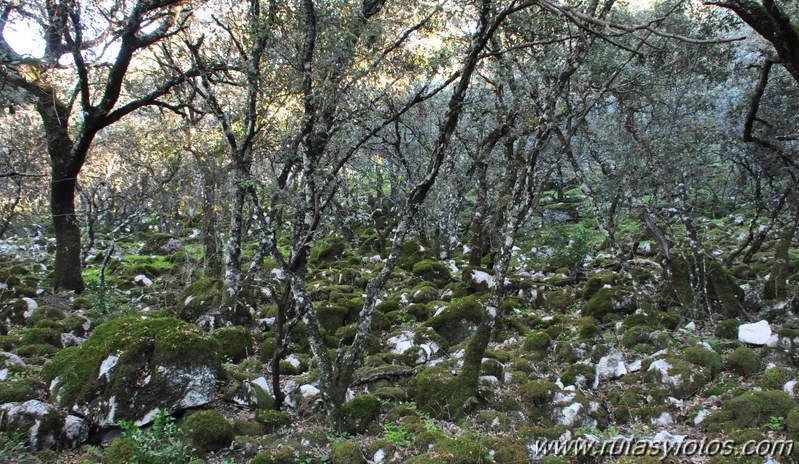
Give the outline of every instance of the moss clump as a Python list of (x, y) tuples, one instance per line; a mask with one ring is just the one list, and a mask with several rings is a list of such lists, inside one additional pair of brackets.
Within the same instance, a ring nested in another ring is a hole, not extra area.
[(413, 316), (416, 321), (426, 321), (432, 313), (432, 310), (428, 304), (410, 304), (405, 310), (409, 315)]
[(747, 347), (739, 347), (728, 356), (726, 360), (726, 363), (731, 370), (741, 375), (747, 376), (752, 375), (760, 371), (762, 364), (760, 357), (751, 349)]
[(276, 341), (274, 336), (266, 336), (261, 344), (260, 354), (260, 358), (261, 362), (265, 363), (270, 362), (275, 351), (276, 345)]
[(738, 335), (738, 329), (742, 322), (737, 319), (727, 319), (719, 322), (715, 328), (714, 333), (717, 337), (732, 340), (737, 339)]
[(188, 417), (182, 425), (182, 429), (186, 435), (198, 449), (205, 451), (216, 451), (228, 446), (232, 441), (234, 437), (234, 429), (232, 424), (221, 414), (214, 410), (206, 410), (197, 412)]
[(225, 327), (216, 330), (211, 334), (211, 338), (219, 344), (218, 358), (229, 360), (235, 363), (244, 359), (253, 353), (253, 340), (246, 328), (239, 326)]
[(459, 437), (457, 438), (445, 438), (435, 443), (432, 448), (429, 454), (431, 458), (435, 458), (434, 462), (445, 464), (470, 464), (484, 462), (488, 453), (479, 442), (466, 437)]
[(758, 381), (757, 384), (764, 389), (769, 390), (782, 390), (785, 383), (793, 378), (793, 372), (788, 369), (780, 367), (774, 367), (766, 369), (766, 370)]
[(289, 415), (282, 411), (277, 411), (270, 409), (258, 409), (255, 414), (255, 420), (266, 427), (267, 432), (274, 432), (291, 424), (291, 419)]
[(500, 464), (510, 464), (527, 462), (529, 458), (529, 454), (526, 447), (514, 441), (507, 437), (488, 437), (482, 440), (482, 446), (487, 450), (489, 455), (493, 457), (493, 462)]
[(314, 247), (310, 250), (310, 260), (317, 263), (322, 262), (329, 262), (337, 260), (343, 257), (346, 246), (343, 240), (337, 239), (331, 239), (325, 245)]
[(723, 409), (729, 413), (736, 424), (739, 428), (758, 427), (768, 423), (772, 417), (787, 417), (789, 412), (798, 406), (799, 404), (784, 392), (776, 391), (761, 391), (759, 392), (748, 392), (730, 400), (724, 404)]
[(560, 389), (552, 382), (540, 380), (534, 380), (523, 385), (518, 389), (519, 396), (526, 404), (539, 406), (545, 404), (551, 400), (556, 392)]
[(59, 348), (50, 344), (33, 344), (29, 345), (19, 346), (17, 349), (17, 354), (24, 358), (47, 357), (55, 354), (59, 352)]
[(710, 376), (706, 369), (689, 364), (675, 358), (667, 358), (653, 363), (647, 368), (646, 375), (646, 379), (650, 382), (657, 384), (665, 388), (671, 396), (680, 399), (685, 399), (695, 394), (709, 382)]
[(407, 240), (402, 246), (398, 262), (399, 267), (407, 271), (412, 272), (414, 264), (425, 259), (432, 259), (433, 257), (430, 252), (429, 248), (422, 247), (417, 240)]
[[(179, 400), (187, 393), (175, 388), (174, 377), (176, 369), (192, 371), (192, 375), (206, 374), (214, 376), (220, 371), (216, 342), (210, 340), (202, 330), (191, 324), (172, 318), (152, 318), (128, 317), (114, 320), (97, 327), (91, 336), (79, 347), (70, 347), (59, 352), (43, 371), (44, 380), (49, 383), (58, 378), (52, 385), (52, 398), (58, 398), (62, 405), (70, 406), (89, 402), (99, 397), (107, 403), (111, 397), (129, 398), (135, 395), (138, 401), (118, 403), (115, 417), (137, 420), (156, 407), (166, 407)], [(112, 356), (116, 357), (112, 368), (100, 376), (101, 365)], [(142, 381), (142, 372), (150, 372), (151, 376), (146, 383)]]
[(582, 387), (591, 387), (595, 380), (595, 370), (593, 366), (586, 364), (579, 364), (572, 364), (566, 367), (566, 368), (561, 376), (561, 382), (565, 385), (578, 385)]
[(26, 322), (28, 326), (36, 325), (39, 321), (44, 320), (59, 321), (67, 317), (62, 310), (49, 306), (40, 306), (34, 310), (30, 317), (27, 318)]
[(435, 260), (427, 259), (415, 263), (412, 268), (412, 274), (423, 279), (423, 280), (443, 284), (450, 280), (451, 276), (449, 268), (445, 265)]
[(14, 402), (23, 402), (28, 400), (37, 398), (38, 395), (36, 389), (38, 386), (35, 380), (23, 378), (21, 379), (13, 379), (2, 382), (0, 382), (0, 404)]
[(472, 395), (462, 382), (460, 378), (455, 376), (447, 369), (440, 367), (433, 367), (422, 370), (413, 377), (408, 385), (409, 394), (421, 409), (436, 418), (458, 418), (464, 411), (464, 406)]
[(363, 433), (375, 422), (380, 411), (381, 403), (380, 399), (376, 395), (366, 394), (368, 395), (357, 396), (350, 401), (342, 405), (342, 412), (344, 416), (346, 427), (354, 433)]
[(596, 320), (592, 317), (580, 317), (575, 321), (575, 325), (578, 329), (578, 334), (580, 339), (590, 339), (595, 337), (600, 334), (600, 329)]
[(596, 320), (603, 321), (606, 316), (610, 314), (627, 313), (635, 309), (629, 290), (623, 287), (603, 288), (600, 289), (591, 297), (583, 308), (582, 315), (594, 317)]
[(416, 287), (411, 290), (410, 294), (410, 298), (413, 303), (427, 303), (438, 300), (440, 293), (438, 289), (429, 284), (423, 283)]
[(647, 351), (640, 345), (651, 345), (652, 341), (650, 336), (652, 332), (652, 328), (645, 326), (635, 326), (625, 331), (622, 337), (622, 345), (626, 348), (631, 349), (636, 348), (640, 351)]
[(207, 277), (193, 282), (183, 291), (181, 300), (178, 303), (178, 317), (187, 321), (193, 322), (202, 316), (212, 311), (216, 311), (222, 306), (223, 298), (223, 284), (221, 280), (213, 278)]
[(432, 328), (453, 346), (467, 339), (471, 334), (473, 327), (481, 322), (483, 315), (483, 308), (479, 301), (472, 296), (455, 299), (448, 307), (432, 318), (427, 321), (423, 326)]
[(366, 460), (356, 443), (349, 441), (343, 441), (334, 446), (330, 458), (331, 464), (366, 464)]
[(125, 438), (115, 438), (104, 451), (101, 460), (102, 464), (128, 464), (134, 462), (137, 456), (136, 445), (132, 440)]
[(61, 334), (58, 330), (50, 328), (30, 328), (25, 331), (20, 341), (20, 346), (31, 345), (46, 344), (61, 347)]
[(682, 354), (681, 358), (690, 363), (706, 368), (713, 378), (715, 378), (720, 374), (723, 369), (722, 359), (720, 355), (714, 351), (711, 351), (699, 346), (693, 346), (685, 349)]
[(543, 304), (546, 309), (557, 311), (563, 311), (573, 304), (574, 300), (568, 290), (564, 289), (553, 289), (546, 293)]
[(542, 354), (546, 353), (553, 339), (545, 332), (533, 332), (526, 337), (522, 347), (526, 352), (537, 352)]

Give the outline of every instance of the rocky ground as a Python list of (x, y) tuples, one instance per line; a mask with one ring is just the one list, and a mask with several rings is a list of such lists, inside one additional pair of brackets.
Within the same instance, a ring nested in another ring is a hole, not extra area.
[[(459, 405), (450, 403), (467, 341), (479, 323), (492, 281), (490, 269), (467, 266), (467, 252), (440, 260), (418, 242), (406, 243), (401, 263), (381, 300), (359, 380), (368, 380), (349, 390), (344, 431), (328, 429), (319, 399), (316, 368), (300, 324), (281, 367), (288, 409), (273, 412), (267, 362), (274, 349), (274, 307), (269, 302), (269, 282), (258, 280), (251, 299), (255, 320), (251, 326), (214, 328), (222, 290), (220, 281), (203, 275), (201, 246), (193, 239), (142, 233), (121, 243), (107, 270), (107, 287), (98, 286), (101, 251), (85, 273), (90, 289), (82, 295), (52, 294), (48, 289), (49, 241), (41, 236), (12, 237), (0, 245), (0, 425), (3, 431), (0, 462), (124, 462), (385, 463), (660, 462), (661, 456), (578, 456), (545, 448), (546, 439), (559, 443), (683, 443), (683, 450), (666, 457), (665, 462), (732, 463), (796, 463), (799, 451), (760, 448), (761, 456), (688, 455), (692, 441), (729, 440), (731, 451), (741, 451), (744, 444), (799, 438), (799, 326), (794, 298), (765, 301), (758, 295), (772, 259), (768, 245), (750, 264), (713, 268), (719, 311), (702, 315), (690, 310), (677, 276), (669, 280), (646, 242), (633, 261), (634, 277), (649, 295), (642, 301), (632, 298), (632, 285), (598, 244), (588, 244), (581, 277), (552, 263), (553, 249), (520, 243), (500, 326), (483, 362), (480, 397)], [(314, 249), (309, 287), (332, 349), (352, 338), (366, 280), (383, 266), (379, 254), (363, 240), (331, 237)], [(721, 250), (737, 232), (732, 218), (706, 224)], [(738, 314), (724, 313), (724, 300), (741, 304)], [(799, 260), (791, 257), (792, 285)]]

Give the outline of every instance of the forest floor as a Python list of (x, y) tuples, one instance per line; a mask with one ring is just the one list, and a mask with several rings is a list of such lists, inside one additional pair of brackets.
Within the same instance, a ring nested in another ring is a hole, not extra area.
[[(667, 277), (651, 241), (641, 240), (630, 263), (645, 297), (635, 296), (633, 286), (589, 226), (567, 224), (551, 228), (555, 232), (519, 242), (498, 329), (484, 357), (479, 397), (462, 404), (450, 404), (466, 347), (479, 322), (491, 287), (491, 267), (469, 267), (467, 247), (443, 255), (418, 241), (406, 243), (400, 264), (381, 297), (363, 365), (355, 376), (364, 383), (349, 390), (343, 430), (330, 430), (319, 398), (317, 369), (301, 324), (294, 332), (281, 368), (288, 408), (272, 412), (268, 363), (275, 345), (274, 276), (268, 262), (246, 299), (254, 317), (247, 327), (210, 328), (221, 303), (221, 282), (204, 274), (202, 248), (197, 238), (138, 232), (119, 242), (105, 273), (106, 286), (98, 285), (104, 250), (101, 241), (84, 274), (89, 288), (81, 295), (51, 292), (48, 274), (52, 239), (22, 234), (0, 242), (0, 403), (0, 462), (94, 462), (325, 463), (616, 463), (680, 462), (757, 464), (799, 462), (792, 440), (799, 439), (799, 323), (796, 294), (799, 258), (791, 253), (788, 297), (764, 301), (762, 294), (773, 260), (773, 243), (766, 243), (750, 262), (716, 267), (710, 311), (702, 312), (678, 276)], [(384, 264), (378, 251), (356, 234), (321, 240), (313, 251), (308, 286), (331, 349), (351, 342), (365, 284)], [(732, 216), (703, 222), (710, 255), (728, 254), (742, 230), (738, 219)], [(211, 387), (196, 385), (183, 372), (202, 372), (211, 365)], [(168, 415), (154, 413), (177, 390), (182, 391)], [(141, 425), (120, 423), (127, 410)], [(152, 398), (158, 375), (169, 377)], [(190, 390), (204, 400), (187, 404)], [(171, 356), (160, 344), (172, 339)], [(135, 333), (148, 343), (124, 338)], [(576, 266), (564, 265), (576, 256)]]

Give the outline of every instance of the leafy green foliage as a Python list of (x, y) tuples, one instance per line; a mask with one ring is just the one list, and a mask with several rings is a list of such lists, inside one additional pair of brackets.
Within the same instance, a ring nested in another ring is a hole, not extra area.
[(173, 419), (165, 410), (160, 410), (149, 429), (143, 429), (128, 421), (119, 421), (123, 432), (123, 437), (132, 443), (134, 453), (131, 464), (161, 464), (165, 463), (176, 464), (186, 464), (193, 458), (193, 449), (183, 441), (179, 434), (178, 428)]

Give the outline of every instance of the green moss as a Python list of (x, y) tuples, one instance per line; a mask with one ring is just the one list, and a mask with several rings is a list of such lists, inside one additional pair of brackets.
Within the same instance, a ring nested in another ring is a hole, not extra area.
[(756, 427), (769, 423), (772, 417), (787, 417), (790, 411), (799, 406), (796, 401), (783, 392), (777, 391), (761, 391), (759, 392), (747, 392), (727, 402), (723, 405), (723, 409), (731, 414), (731, 417), (739, 428)]
[(654, 369), (647, 367), (646, 376), (647, 380), (667, 389), (668, 393), (678, 399), (683, 399), (691, 397), (703, 388), (710, 380), (709, 372), (704, 368), (697, 368), (697, 366), (689, 364), (675, 358), (667, 358), (663, 360), (668, 364), (665, 375), (660, 369)]
[(331, 464), (366, 464), (366, 459), (356, 443), (352, 441), (343, 441), (334, 446), (330, 458)]
[(0, 337), (0, 350), (5, 351), (10, 351), (14, 349), (18, 345), (20, 340), (20, 336), (14, 335), (4, 335)]
[(34, 325), (40, 321), (43, 320), (59, 321), (67, 317), (62, 310), (49, 306), (40, 306), (35, 309), (31, 315), (27, 318), (26, 322), (29, 326)]
[(423, 326), (432, 328), (451, 344), (457, 344), (468, 338), (469, 334), (465, 330), (463, 323), (467, 321), (475, 325), (481, 322), (483, 315), (483, 308), (479, 301), (472, 296), (455, 299), (449, 306), (438, 314), (427, 321)]
[[(82, 346), (66, 348), (58, 353), (52, 361), (45, 366), (43, 372), (44, 380), (51, 383), (57, 376), (60, 380), (53, 387), (52, 396), (59, 399), (62, 405), (71, 405), (90, 400), (102, 391), (111, 396), (123, 397), (131, 386), (138, 382), (140, 373), (146, 369), (152, 369), (154, 379), (138, 394), (142, 395), (151, 387), (153, 395), (163, 395), (164, 391), (156, 391), (167, 379), (161, 379), (156, 366), (173, 367), (207, 366), (219, 371), (219, 362), (216, 356), (217, 345), (195, 326), (173, 318), (154, 318), (126, 317), (98, 326)], [(119, 357), (108, 385), (104, 385), (106, 376), (99, 377), (100, 364), (112, 354)], [(129, 417), (121, 406), (118, 417), (123, 418)]]
[(434, 444), (429, 454), (434, 457), (436, 462), (443, 464), (472, 464), (482, 462), (486, 460), (487, 452), (479, 442), (466, 437), (460, 437), (456, 438), (446, 438), (441, 440)]
[(265, 426), (259, 422), (248, 420), (235, 420), (233, 423), (234, 436), (261, 436), (267, 434), (267, 430)]
[(428, 304), (410, 304), (405, 310), (409, 315), (413, 316), (416, 321), (426, 321), (433, 312)]
[(132, 440), (125, 438), (115, 438), (104, 451), (101, 460), (102, 464), (128, 464), (134, 462), (137, 454), (136, 449), (136, 445)]
[(193, 282), (183, 292), (178, 305), (178, 315), (181, 319), (192, 322), (211, 311), (215, 311), (221, 308), (223, 300), (223, 284), (221, 280), (213, 278), (207, 277)]
[(742, 322), (737, 319), (727, 319), (719, 322), (716, 326), (714, 333), (717, 337), (727, 339), (734, 340), (738, 338), (738, 329)]
[(266, 336), (261, 344), (260, 354), (260, 358), (261, 362), (266, 363), (270, 361), (274, 353), (276, 346), (276, 339), (272, 336)]
[(314, 247), (310, 250), (310, 260), (314, 262), (331, 262), (342, 258), (346, 247), (345, 243), (339, 239), (331, 239), (325, 245)]
[(24, 358), (47, 357), (55, 354), (59, 352), (59, 348), (50, 344), (33, 344), (29, 345), (19, 346), (17, 349), (17, 354)]
[(206, 452), (219, 450), (230, 445), (234, 436), (234, 429), (232, 424), (221, 414), (214, 410), (206, 410), (197, 412), (188, 417), (182, 425), (182, 429), (186, 435), (198, 449)]
[(752, 375), (760, 371), (762, 364), (760, 357), (751, 349), (747, 347), (739, 347), (728, 356), (726, 360), (726, 364), (732, 371), (745, 376)]
[(640, 348), (640, 345), (651, 345), (652, 341), (650, 337), (652, 330), (650, 327), (644, 326), (635, 326), (625, 331), (622, 337), (622, 344), (625, 348), (632, 349), (638, 347)]
[(529, 458), (529, 454), (527, 448), (521, 444), (514, 442), (510, 437), (485, 437), (482, 442), (483, 448), (487, 450), (489, 455), (493, 456), (493, 462), (500, 464), (514, 464), (527, 462)]
[(577, 385), (579, 377), (584, 377), (582, 384), (583, 387), (590, 387), (593, 385), (595, 378), (595, 369), (592, 365), (577, 363), (579, 364), (571, 364), (565, 368), (561, 377), (561, 382), (565, 385)]
[(42, 344), (46, 344), (61, 347), (61, 333), (57, 330), (50, 328), (29, 328), (24, 333), (20, 341), (20, 346)]
[(224, 359), (229, 360), (235, 363), (244, 359), (253, 353), (253, 340), (246, 328), (239, 326), (225, 327), (216, 330), (211, 334), (211, 338), (217, 342), (219, 347), (218, 355), (220, 359)]
[(31, 399), (35, 399), (39, 396), (36, 390), (39, 385), (34, 380), (27, 378), (15, 379), (13, 378), (0, 383), (0, 404), (15, 402), (23, 402)]
[(757, 384), (764, 389), (771, 390), (782, 390), (785, 383), (794, 378), (794, 374), (792, 370), (781, 367), (774, 367), (766, 369), (766, 370), (758, 381)]
[(380, 411), (381, 401), (377, 396), (370, 394), (357, 396), (350, 401), (341, 406), (347, 428), (356, 433), (363, 433), (375, 422)]
[(449, 370), (441, 367), (433, 367), (419, 371), (411, 380), (408, 385), (409, 394), (421, 409), (434, 417), (447, 419), (460, 417), (463, 413), (467, 402), (472, 396), (468, 388), (464, 386), (459, 377), (454, 376)]
[(580, 339), (590, 339), (595, 337), (600, 334), (600, 329), (596, 320), (592, 317), (579, 317), (574, 323), (578, 330), (578, 334)]
[(566, 289), (552, 289), (546, 293), (543, 304), (546, 309), (557, 311), (563, 311), (570, 307), (574, 302), (570, 291)]
[(291, 419), (289, 415), (282, 411), (277, 411), (270, 409), (258, 409), (255, 414), (255, 420), (266, 427), (267, 432), (274, 432), (284, 427), (291, 425)]
[(633, 308), (629, 290), (623, 287), (614, 287), (610, 288), (601, 288), (590, 298), (582, 310), (583, 316), (590, 316), (602, 322), (606, 316), (610, 314), (630, 312)]
[(413, 263), (412, 274), (423, 279), (423, 280), (440, 283), (445, 283), (450, 280), (451, 276), (449, 268), (441, 262), (435, 260), (427, 259)]
[(723, 369), (722, 359), (720, 355), (714, 351), (711, 351), (699, 346), (692, 346), (685, 349), (682, 353), (681, 358), (690, 363), (706, 368), (713, 378), (717, 377)]
[(534, 380), (520, 386), (518, 392), (520, 397), (526, 404), (539, 406), (545, 404), (551, 400), (556, 392), (560, 389), (552, 382), (540, 380)]
[(440, 293), (438, 289), (428, 284), (424, 283), (414, 288), (410, 292), (410, 298), (413, 303), (427, 303), (438, 300)]
[(532, 352), (537, 352), (545, 354), (549, 347), (552, 341), (552, 337), (545, 332), (533, 332), (526, 337), (522, 347), (525, 351)]

